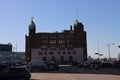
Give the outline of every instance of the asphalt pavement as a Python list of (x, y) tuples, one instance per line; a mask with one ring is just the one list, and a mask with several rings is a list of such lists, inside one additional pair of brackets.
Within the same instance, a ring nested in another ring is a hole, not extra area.
[(37, 72), (31, 73), (32, 75), (31, 80), (107, 80), (105, 79), (110, 80), (120, 80), (120, 69), (106, 68), (101, 68), (97, 70), (93, 69), (81, 68), (65, 65), (64, 66), (60, 66), (60, 70), (56, 71), (47, 71)]

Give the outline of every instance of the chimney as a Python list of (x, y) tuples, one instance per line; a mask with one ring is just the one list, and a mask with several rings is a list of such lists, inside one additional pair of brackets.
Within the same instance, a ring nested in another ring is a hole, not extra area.
[(72, 26), (71, 24), (70, 29), (72, 32)]

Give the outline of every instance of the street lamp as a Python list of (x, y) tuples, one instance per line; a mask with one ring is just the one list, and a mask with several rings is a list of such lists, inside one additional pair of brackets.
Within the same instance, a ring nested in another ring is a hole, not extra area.
[(109, 61), (111, 61), (110, 49), (110, 45), (115, 45), (113, 44), (107, 44), (109, 57)]
[[(118, 58), (120, 62), (120, 53), (118, 53)], [(120, 45), (117, 47), (120, 48)]]

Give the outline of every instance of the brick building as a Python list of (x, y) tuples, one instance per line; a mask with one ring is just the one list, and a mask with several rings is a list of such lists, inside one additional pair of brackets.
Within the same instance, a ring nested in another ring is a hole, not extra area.
[(8, 43), (9, 44), (0, 44), (0, 52), (12, 52), (12, 44)]
[(65, 30), (61, 32), (50, 32), (52, 33), (46, 32), (40, 32), (36, 33), (36, 27), (34, 22), (32, 18), (30, 25), (29, 23), (29, 34), (25, 36), (25, 46), (26, 50), (25, 48), (26, 60), (27, 62), (34, 61), (39, 61), (37, 60), (44, 61), (56, 61), (61, 63), (70, 62), (82, 62), (86, 60), (87, 60), (87, 44), (86, 31), (84, 31), (84, 25), (80, 22), (77, 20), (74, 22), (73, 28), (71, 25), (69, 30)]

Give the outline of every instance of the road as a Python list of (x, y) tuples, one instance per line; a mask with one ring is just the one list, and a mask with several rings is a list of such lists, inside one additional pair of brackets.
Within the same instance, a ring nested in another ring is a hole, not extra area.
[(31, 80), (120, 80), (120, 70), (112, 69), (111, 68), (107, 69), (92, 70), (91, 69), (79, 68), (75, 67), (65, 66), (64, 67), (62, 66), (59, 71), (49, 71), (45, 72), (47, 71), (43, 72), (31, 73), (32, 75)]

